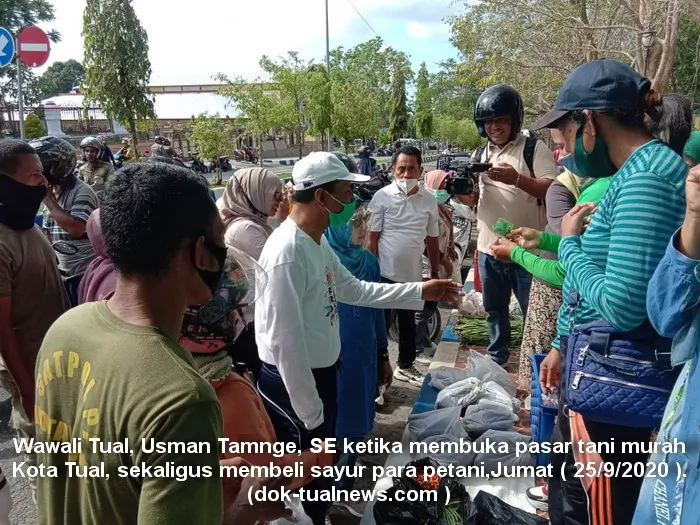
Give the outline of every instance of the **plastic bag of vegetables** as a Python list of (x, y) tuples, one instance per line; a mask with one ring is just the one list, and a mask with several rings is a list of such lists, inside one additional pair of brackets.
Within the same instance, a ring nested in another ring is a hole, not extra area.
[(467, 359), (467, 369), (484, 382), (493, 381), (499, 384), (510, 396), (515, 396), (517, 392), (517, 387), (506, 370), (496, 363), (487, 355), (471, 350)]
[(429, 437), (439, 435), (448, 435), (455, 439), (468, 437), (460, 421), (461, 407), (452, 407), (443, 409), (429, 411), (424, 413), (416, 414), (410, 416), (408, 422), (409, 435), (414, 442), (423, 441)]
[(483, 393), (481, 380), (475, 377), (469, 377), (469, 378), (456, 382), (440, 391), (437, 396), (435, 406), (436, 408), (457, 407), (465, 407), (475, 402)]
[(511, 430), (518, 418), (509, 408), (504, 405), (491, 401), (483, 400), (477, 404), (467, 407), (464, 417), (462, 421), (469, 433), (471, 437), (479, 436), (489, 430)]
[(451, 367), (440, 367), (430, 372), (431, 379), (430, 386), (440, 391), (455, 383), (470, 377), (475, 377), (475, 375), (472, 371), (459, 369)]

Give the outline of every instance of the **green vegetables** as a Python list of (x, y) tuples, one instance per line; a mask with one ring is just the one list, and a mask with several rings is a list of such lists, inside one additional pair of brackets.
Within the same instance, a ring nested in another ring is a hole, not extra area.
[[(489, 329), (485, 318), (477, 317), (462, 316), (457, 319), (454, 329), (455, 334), (460, 338), (461, 342), (471, 345), (486, 346), (489, 344)], [(523, 321), (522, 317), (510, 317), (511, 333), (511, 347), (519, 347), (522, 341)]]
[(463, 518), (460, 514), (459, 510), (460, 506), (459, 502), (451, 504), (445, 507), (443, 517), (446, 525), (463, 525)]

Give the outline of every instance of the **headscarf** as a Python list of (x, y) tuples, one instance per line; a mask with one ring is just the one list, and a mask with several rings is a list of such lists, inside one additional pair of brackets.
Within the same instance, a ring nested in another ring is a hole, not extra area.
[(97, 255), (89, 264), (79, 285), (78, 292), (79, 304), (109, 299), (114, 294), (117, 278), (116, 271), (107, 253), (100, 223), (100, 212), (99, 208), (92, 212), (86, 225), (86, 233)]
[(425, 187), (429, 189), (436, 190), (440, 189), (441, 186), (445, 180), (449, 176), (448, 173), (442, 170), (432, 170), (425, 175)]
[(222, 220), (227, 228), (235, 221), (243, 219), (252, 221), (264, 228), (268, 233), (272, 233), (272, 228), (268, 223), (268, 215), (275, 193), (282, 191), (282, 183), (278, 176), (269, 170), (262, 168), (249, 168), (236, 171), (229, 180), (222, 196), (217, 202)]
[(684, 155), (692, 160), (696, 163), (700, 163), (700, 131), (693, 131), (690, 136), (684, 148), (683, 153)]
[(357, 278), (364, 281), (377, 282), (380, 280), (380, 272), (378, 260), (373, 254), (362, 246), (352, 244), (351, 239), (351, 224), (340, 226), (326, 228), (325, 234), (330, 246), (338, 256), (342, 264)]

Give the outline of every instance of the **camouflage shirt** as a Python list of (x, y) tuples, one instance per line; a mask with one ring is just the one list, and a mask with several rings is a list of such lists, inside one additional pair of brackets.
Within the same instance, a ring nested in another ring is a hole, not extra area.
[(104, 162), (98, 161), (93, 164), (87, 163), (83, 164), (78, 170), (78, 176), (91, 187), (99, 195), (103, 188), (109, 176), (115, 172), (113, 166)]

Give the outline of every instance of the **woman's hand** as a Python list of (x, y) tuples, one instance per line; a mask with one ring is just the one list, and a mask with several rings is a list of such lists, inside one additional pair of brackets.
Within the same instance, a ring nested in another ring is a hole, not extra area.
[(582, 234), (584, 230), (584, 219), (595, 212), (595, 203), (581, 203), (583, 204), (578, 204), (563, 217), (561, 227), (561, 233), (562, 237)]
[(494, 256), (497, 260), (507, 262), (511, 262), (511, 255), (514, 248), (518, 247), (517, 244), (505, 238), (502, 237), (497, 240), (497, 242), (491, 245), (491, 250)]
[(700, 164), (691, 169), (688, 174), (686, 181), (686, 190), (687, 214), (696, 216), (696, 217), (700, 218)]
[(542, 232), (532, 228), (524, 227), (520, 227), (513, 230), (508, 234), (506, 236), (507, 239), (516, 243), (521, 247), (527, 250), (534, 250), (538, 248), (541, 240)]
[(540, 365), (539, 381), (543, 392), (547, 393), (553, 388), (558, 387), (560, 375), (560, 364), (561, 358), (559, 350), (552, 347), (547, 355)]

